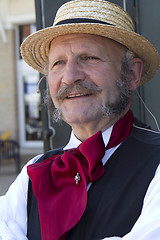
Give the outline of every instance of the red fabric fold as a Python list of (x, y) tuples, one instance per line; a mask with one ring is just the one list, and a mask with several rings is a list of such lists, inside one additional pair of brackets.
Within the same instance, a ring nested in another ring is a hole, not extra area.
[(107, 145), (106, 149), (109, 149), (114, 147), (123, 142), (129, 135), (131, 131), (133, 124), (133, 115), (131, 110), (130, 110), (118, 121), (117, 121), (113, 127), (113, 128), (108, 145)]
[[(85, 141), (77, 149), (73, 149), (66, 152), (64, 151), (62, 155), (57, 155), (50, 158), (41, 163), (38, 163), (28, 166), (28, 174), (32, 182), (33, 190), (38, 202), (40, 220), (41, 228), (42, 239), (49, 240), (52, 238), (56, 240), (73, 227), (81, 218), (85, 210), (87, 202), (87, 182), (96, 180), (104, 174), (104, 168), (101, 160), (105, 153), (105, 148), (101, 134), (101, 132), (99, 132)], [(76, 184), (75, 176), (79, 173), (80, 181)], [(88, 149), (90, 149), (90, 154), (88, 154)]]
[[(65, 233), (75, 226), (81, 218), (85, 210), (87, 202), (87, 183), (97, 181), (104, 173), (104, 168), (101, 160), (105, 153), (105, 148), (101, 132), (98, 132), (78, 146), (78, 148), (65, 151), (60, 155), (56, 155), (40, 163), (36, 163), (28, 166), (27, 168), (28, 174), (32, 182), (33, 190), (38, 202), (42, 240), (48, 240), (52, 239), (55, 240), (62, 239)], [(132, 126), (133, 118), (131, 111), (130, 111), (114, 125), (109, 143), (108, 144), (107, 149), (115, 146), (122, 142), (129, 134)], [(76, 184), (75, 176), (79, 176)]]

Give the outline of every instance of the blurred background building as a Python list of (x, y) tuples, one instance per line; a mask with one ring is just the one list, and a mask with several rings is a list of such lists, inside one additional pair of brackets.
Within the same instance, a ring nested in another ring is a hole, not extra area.
[(23, 153), (41, 151), (43, 147), (42, 138), (42, 124), (41, 117), (40, 94), (37, 94), (36, 89), (39, 78), (39, 74), (25, 64), (21, 57), (19, 49), (22, 42), (28, 35), (36, 31), (35, 0), (0, 0), (0, 135), (6, 132), (8, 133), (9, 138), (19, 141), (21, 152)]
[[(20, 155), (21, 167), (34, 155), (37, 153), (43, 152), (42, 131), (42, 123), (40, 115), (40, 96), (36, 92), (37, 83), (39, 79), (39, 74), (27, 66), (22, 59), (20, 53), (19, 48), (21, 43), (28, 35), (36, 30), (35, 1), (33, 0), (0, 0), (0, 138), (4, 140), (12, 139), (20, 145), (19, 151)], [(17, 174), (17, 164), (14, 159), (3, 157), (6, 153), (4, 148), (9, 146), (7, 142), (7, 145), (1, 145), (0, 156), (1, 154), (2, 159), (0, 159), (0, 195), (4, 194), (13, 180), (14, 180)], [(15, 157), (15, 150), (14, 146), (13, 156)]]

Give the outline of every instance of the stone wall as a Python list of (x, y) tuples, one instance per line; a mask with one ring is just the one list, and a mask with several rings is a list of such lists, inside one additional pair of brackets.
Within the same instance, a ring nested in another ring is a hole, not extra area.
[(34, 13), (35, 9), (35, 1), (33, 0), (9, 0), (10, 10), (10, 15), (13, 16), (22, 15), (27, 14)]
[(18, 78), (16, 70), (16, 45), (15, 30), (19, 25), (33, 23), (35, 22), (35, 0), (1, 0), (0, 3), (0, 134), (6, 131), (11, 130), (11, 139), (19, 140), (19, 136), (18, 109), (17, 97), (18, 93), (17, 86), (17, 78)]
[(0, 133), (2, 133), (5, 131), (10, 130), (12, 138), (17, 139), (18, 137), (18, 129), (17, 108), (17, 95), (16, 74), (16, 67), (15, 62), (16, 64), (15, 49), (15, 41), (14, 30), (6, 30), (6, 34), (8, 42), (4, 44), (1, 38), (0, 41)]

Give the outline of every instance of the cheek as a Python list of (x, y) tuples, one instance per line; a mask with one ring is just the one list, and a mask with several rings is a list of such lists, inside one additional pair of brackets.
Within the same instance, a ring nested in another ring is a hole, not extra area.
[(119, 98), (119, 95), (120, 93), (116, 83), (116, 80), (111, 79), (113, 80), (111, 81), (107, 81), (107, 78), (106, 81), (103, 85), (102, 88), (103, 89), (101, 97), (102, 98), (104, 103), (108, 102), (112, 103), (110, 102), (113, 102)]
[(59, 82), (55, 75), (51, 73), (49, 73), (47, 80), (49, 87), (51, 95), (55, 95), (57, 92), (60, 86), (60, 80)]
[(48, 74), (47, 82), (49, 87), (50, 95), (54, 104), (55, 107), (58, 108), (60, 104), (59, 102), (55, 97), (55, 96), (58, 91), (60, 87), (60, 83), (56, 77), (51, 73)]
[(110, 63), (111, 64), (106, 64), (99, 66), (99, 65), (96, 67), (94, 69), (91, 73), (91, 78), (98, 86), (106, 88), (112, 86), (117, 79), (118, 79), (120, 72), (120, 71), (119, 67), (115, 67), (114, 65)]

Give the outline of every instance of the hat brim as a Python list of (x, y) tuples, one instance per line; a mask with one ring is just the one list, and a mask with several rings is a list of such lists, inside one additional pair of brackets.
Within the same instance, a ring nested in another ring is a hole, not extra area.
[(48, 61), (49, 49), (51, 41), (56, 37), (68, 34), (77, 33), (93, 34), (109, 38), (125, 46), (130, 50), (134, 52), (137, 56), (143, 60), (144, 64), (144, 68), (141, 81), (141, 85), (150, 80), (156, 73), (160, 65), (159, 54), (150, 42), (142, 36), (134, 32), (125, 30), (112, 26), (105, 25), (101, 24), (89, 23), (76, 23), (51, 27), (46, 28), (36, 32), (32, 34), (27, 38), (24, 41), (21, 46), (21, 52), (22, 56), (26, 63), (36, 70), (43, 74), (47, 74)]

